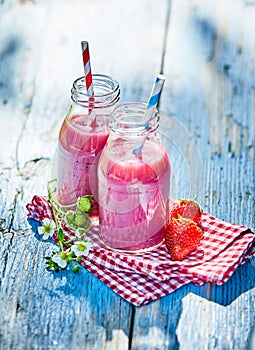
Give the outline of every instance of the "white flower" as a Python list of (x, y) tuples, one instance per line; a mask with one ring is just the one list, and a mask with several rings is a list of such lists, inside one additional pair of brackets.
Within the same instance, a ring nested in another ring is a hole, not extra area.
[(38, 233), (44, 236), (41, 238), (44, 240), (46, 240), (53, 235), (54, 231), (56, 227), (56, 225), (54, 221), (48, 218), (44, 218), (42, 222), (42, 226), (38, 227)]
[(82, 256), (86, 256), (88, 255), (90, 250), (91, 250), (92, 246), (90, 239), (86, 238), (85, 240), (81, 241), (77, 241), (72, 245), (71, 249), (77, 257)]
[(65, 252), (61, 252), (60, 254), (56, 253), (58, 254), (53, 255), (52, 260), (54, 262), (61, 268), (63, 269), (67, 266), (67, 262), (68, 254)]

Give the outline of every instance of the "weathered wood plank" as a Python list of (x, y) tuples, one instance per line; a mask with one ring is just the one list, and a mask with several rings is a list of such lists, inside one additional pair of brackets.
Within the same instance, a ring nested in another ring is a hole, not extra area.
[[(124, 350), (128, 348), (129, 327), (131, 308), (123, 301), (109, 293), (104, 285), (84, 269), (79, 274), (74, 275), (66, 271), (57, 275), (45, 272), (44, 255), (54, 248), (42, 242), (37, 242), (32, 235), (2, 240), (2, 255), (6, 260), (6, 264), (1, 258), (1, 291), (2, 295), (1, 310), (1, 349), (28, 349), (33, 348), (44, 349), (51, 348), (64, 349), (67, 345), (74, 349), (83, 348), (95, 348), (104, 349), (108, 343), (114, 344), (118, 339)], [(111, 308), (116, 313), (108, 313)]]
[[(196, 1), (191, 3), (185, 0), (173, 2), (168, 38), (164, 70), (167, 79), (161, 101), (161, 109), (170, 112), (174, 112), (177, 119), (196, 143), (201, 156), (203, 181), (203, 193), (196, 193), (204, 209), (224, 220), (246, 225), (255, 228), (254, 208), (255, 200), (254, 125), (253, 99), (254, 91), (254, 72), (253, 45), (250, 34), (254, 32), (255, 26), (251, 20), (255, 14), (255, 7), (246, 7), (242, 1), (231, 2), (223, 1)], [(252, 349), (251, 345), (254, 329), (254, 302), (255, 272), (253, 260), (237, 270), (229, 281), (222, 286), (208, 285), (197, 287), (190, 285), (141, 309), (136, 310), (132, 343), (133, 349)], [(188, 164), (199, 161), (191, 157), (182, 133), (177, 137), (171, 129), (171, 119), (163, 121), (165, 134), (173, 135), (174, 145), (169, 144), (169, 151), (175, 161), (182, 166), (184, 156)], [(178, 184), (174, 181), (172, 191), (182, 197), (187, 195), (187, 183), (191, 178), (186, 168), (183, 178), (179, 178)], [(175, 154), (184, 142), (182, 157)], [(174, 163), (173, 171), (178, 168)]]
[(47, 181), (50, 177), (59, 126), (70, 103), (70, 90), (73, 80), (83, 74), (79, 40), (86, 39), (91, 42), (91, 58), (93, 72), (106, 73), (113, 76), (120, 82), (122, 89), (122, 100), (146, 100), (150, 91), (154, 75), (159, 71), (161, 63), (166, 15), (167, 1), (162, 1), (159, 8), (155, 2), (149, 0), (122, 2), (111, 0), (106, 2), (99, 0), (93, 2), (77, 0), (70, 2), (66, 0), (61, 1), (61, 5), (55, 0), (33, 2), (25, 1), (16, 2), (8, 1), (1, 2), (0, 41), (0, 88), (1, 108), (0, 148), (5, 151), (0, 153), (0, 213), (2, 234), (0, 240), (0, 319), (0, 348), (4, 350), (9, 349), (127, 349), (132, 347), (129, 340), (132, 329), (133, 308), (85, 270), (75, 276), (67, 272), (62, 272), (58, 275), (46, 272), (43, 256), (54, 247), (36, 240), (26, 220), (25, 204), (30, 200), (33, 194), (45, 194)]
[[(1, 146), (0, 165), (0, 217), (6, 219), (2, 226), (0, 254), (1, 316), (0, 349), (64, 349), (128, 349), (246, 349), (253, 335), (254, 321), (254, 261), (240, 268), (228, 283), (222, 286), (186, 287), (145, 307), (135, 309), (118, 297), (84, 269), (77, 277), (63, 271), (58, 276), (45, 272), (43, 256), (54, 247), (36, 240), (33, 235), (24, 236), (29, 227), (25, 220), (24, 205), (34, 193), (45, 193), (45, 183), (50, 176), (59, 125), (69, 104), (69, 92), (73, 78), (82, 75), (79, 41), (85, 37), (92, 43), (91, 50), (94, 72), (106, 72), (116, 77), (122, 85), (122, 100), (146, 100), (151, 87), (152, 77), (159, 71), (162, 61), (167, 79), (161, 101), (162, 110), (176, 113), (175, 123), (191, 137), (179, 145), (170, 120), (162, 118), (162, 129), (171, 142), (166, 140), (173, 165), (172, 193), (176, 196), (195, 194), (197, 183), (193, 184), (195, 171), (193, 155), (198, 153), (197, 165), (203, 164), (203, 192), (196, 193), (204, 209), (223, 219), (254, 227), (254, 168), (254, 65), (252, 51), (254, 44), (250, 34), (254, 32), (254, 6), (245, 7), (244, 1), (174, 1), (167, 40), (167, 49), (165, 58), (163, 45), (168, 11), (168, 2), (134, 1), (120, 3), (114, 0), (93, 2), (76, 0), (70, 5), (67, 0), (60, 2), (51, 0), (47, 2), (2, 2), (0, 28), (0, 77), (1, 117), (0, 140)], [(194, 153), (190, 149), (190, 141), (195, 142)]]

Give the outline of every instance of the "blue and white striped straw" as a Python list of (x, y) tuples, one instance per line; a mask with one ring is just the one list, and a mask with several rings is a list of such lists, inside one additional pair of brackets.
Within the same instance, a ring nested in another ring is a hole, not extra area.
[[(147, 118), (150, 114), (153, 108), (157, 107), (166, 77), (162, 74), (157, 74), (151, 93), (151, 94), (148, 101), (146, 111), (144, 115), (144, 120), (147, 120)], [(141, 142), (137, 143), (133, 151), (132, 152), (133, 154), (138, 155), (141, 153), (145, 140), (145, 139)], [(145, 125), (145, 130), (149, 127), (147, 122)]]
[(145, 116), (147, 115), (147, 112), (150, 109), (157, 106), (157, 105), (159, 101), (160, 97), (163, 87), (166, 77), (162, 74), (157, 74), (153, 87), (151, 93), (150, 97), (148, 101), (147, 107), (147, 111), (146, 111)]

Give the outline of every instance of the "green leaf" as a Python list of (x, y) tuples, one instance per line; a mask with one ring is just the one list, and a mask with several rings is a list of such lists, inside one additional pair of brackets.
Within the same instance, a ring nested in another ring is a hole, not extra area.
[(57, 237), (59, 242), (63, 242), (65, 234), (64, 233), (61, 227), (58, 232), (58, 233)]

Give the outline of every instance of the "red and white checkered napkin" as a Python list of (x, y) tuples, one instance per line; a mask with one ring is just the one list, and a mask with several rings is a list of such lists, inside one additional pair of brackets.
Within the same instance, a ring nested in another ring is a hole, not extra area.
[[(224, 222), (204, 212), (202, 216), (203, 235), (203, 239), (198, 249), (190, 254), (187, 258), (180, 262), (171, 261), (164, 244), (158, 248), (151, 252), (133, 255), (115, 252), (105, 248), (99, 240), (98, 233), (98, 226), (94, 225), (89, 235), (94, 242), (94, 248), (92, 252), (80, 262), (83, 266), (101, 280), (114, 291), (128, 301), (137, 306), (143, 305), (151, 301), (166, 295), (174, 291), (185, 284), (192, 283), (196, 285), (201, 285), (208, 281), (217, 284), (221, 284), (227, 281), (233, 273), (237, 267), (247, 261), (255, 252), (255, 237), (251, 230), (246, 227)], [(27, 204), (28, 216), (38, 221), (42, 221), (44, 217), (52, 218), (51, 208), (45, 197), (34, 196), (31, 203)]]

